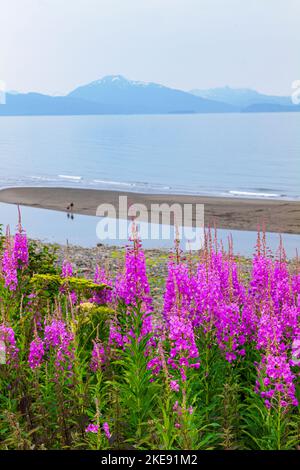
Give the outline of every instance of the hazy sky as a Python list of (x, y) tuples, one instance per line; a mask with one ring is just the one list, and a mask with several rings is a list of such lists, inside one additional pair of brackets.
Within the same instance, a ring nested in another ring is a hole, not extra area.
[(34, 90), (47, 93), (65, 93), (78, 85), (112, 74), (121, 74), (131, 79), (157, 82), (180, 89), (207, 88), (227, 85), (235, 87), (251, 87), (263, 92), (278, 94), (290, 94), (292, 81), (300, 78), (300, 0), (0, 0), (0, 79), (4, 80), (8, 90)]

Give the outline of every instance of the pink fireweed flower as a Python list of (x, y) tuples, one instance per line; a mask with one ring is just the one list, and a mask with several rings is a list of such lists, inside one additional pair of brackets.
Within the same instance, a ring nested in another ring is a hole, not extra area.
[(177, 381), (176, 380), (172, 380), (170, 383), (170, 389), (174, 391), (179, 392), (180, 388), (180, 387)]
[[(71, 263), (67, 260), (65, 259), (63, 262), (62, 266), (62, 270), (61, 277), (64, 279), (66, 279), (73, 276), (73, 267)], [(73, 291), (69, 292), (67, 290), (63, 285), (60, 289), (60, 292), (64, 294), (64, 293), (68, 292), (68, 293), (68, 298), (71, 304), (71, 305), (75, 305), (77, 301), (77, 295), (75, 291)]]
[(69, 294), (69, 299), (72, 305), (75, 305), (77, 301), (78, 300), (77, 295), (75, 291), (71, 291)]
[(262, 352), (262, 359), (257, 369), (258, 373), (258, 379), (256, 385), (256, 392), (260, 394), (265, 400), (265, 405), (269, 408), (278, 402), (283, 407), (292, 405), (297, 406), (297, 401), (295, 387), (295, 381), (296, 377), (291, 368), (293, 365), (292, 350), (294, 338), (296, 338), (299, 331), (299, 312), (296, 306), (292, 305), (293, 297), (290, 293), (290, 284), (287, 278), (286, 266), (277, 263), (271, 283), (271, 290), (268, 296), (264, 301), (261, 308), (262, 312), (258, 322), (256, 344), (256, 348)]
[(125, 274), (118, 276), (116, 286), (116, 294), (118, 298), (123, 300), (126, 305), (137, 305), (137, 301), (142, 302), (145, 311), (152, 311), (152, 300), (150, 294), (150, 289), (146, 271), (145, 255), (141, 248), (141, 244), (139, 240), (134, 240), (134, 247), (127, 247), (125, 257)]
[(298, 401), (296, 397), (296, 389), (294, 381), (296, 377), (292, 372), (289, 362), (285, 353), (278, 355), (274, 355), (271, 353), (263, 357), (258, 368), (258, 375), (260, 379), (256, 384), (256, 392), (260, 394), (265, 400), (265, 404), (269, 409), (274, 402), (274, 400), (278, 401), (282, 407), (286, 407), (290, 405), (298, 406)]
[(151, 370), (151, 373), (155, 376), (159, 375), (160, 371), (161, 371), (162, 367), (161, 359), (159, 357), (155, 357), (151, 359), (150, 359), (147, 365), (147, 370)]
[(245, 356), (245, 351), (244, 347), (247, 339), (247, 334), (238, 305), (234, 304), (225, 305), (223, 304), (217, 309), (215, 322), (216, 330), (216, 336), (220, 349), (225, 352), (225, 356), (228, 362), (231, 362), (239, 356)]
[(62, 267), (62, 272), (61, 274), (62, 278), (72, 277), (73, 273), (73, 269), (72, 265), (69, 261), (65, 259), (63, 262)]
[(30, 368), (34, 369), (40, 366), (42, 362), (44, 354), (44, 344), (41, 338), (37, 337), (37, 338), (33, 340), (30, 344), (29, 356), (28, 360)]
[(251, 276), (249, 292), (255, 301), (257, 308), (260, 308), (261, 303), (268, 298), (268, 294), (270, 289), (270, 285), (273, 274), (273, 265), (271, 259), (261, 255), (256, 255), (253, 260), (252, 272)]
[(168, 274), (166, 282), (166, 287), (164, 297), (164, 316), (166, 321), (168, 322), (169, 317), (176, 309), (180, 308), (186, 310), (186, 311), (191, 310), (191, 304), (193, 300), (193, 279), (190, 275), (188, 266), (182, 263), (180, 264), (175, 264), (173, 260), (168, 264)]
[(287, 263), (280, 261), (276, 261), (273, 270), (270, 286), (270, 292), (272, 297), (273, 303), (274, 313), (280, 314), (283, 305), (290, 305), (292, 300), (292, 296), (290, 276), (288, 270)]
[(104, 422), (102, 427), (105, 434), (108, 440), (111, 438), (111, 435), (109, 426), (107, 422)]
[(6, 287), (11, 291), (15, 291), (18, 285), (18, 281), (17, 272), (18, 262), (15, 257), (15, 254), (13, 244), (13, 238), (9, 235), (9, 231), (8, 229), (5, 241), (5, 248), (3, 253), (2, 262), (2, 271), (5, 283), (5, 287)]
[(1, 325), (0, 326), (0, 341), (4, 343), (5, 347), (6, 359), (6, 363), (15, 366), (17, 365), (18, 358), (18, 354), (19, 350), (16, 345), (16, 342), (14, 330), (12, 328), (3, 324)]
[(293, 274), (292, 281), (292, 291), (295, 297), (295, 299), (300, 301), (300, 275), (299, 273), (294, 275)]
[(28, 244), (26, 233), (20, 228), (20, 231), (15, 234), (14, 241), (14, 258), (19, 268), (25, 267), (27, 266), (29, 261)]
[(177, 380), (173, 378), (173, 372), (171, 373), (168, 368), (178, 371), (180, 375), (181, 383), (186, 382), (188, 369), (199, 368), (200, 366), (199, 353), (195, 341), (194, 331), (191, 320), (188, 319), (184, 312), (180, 312), (177, 316), (175, 313), (169, 316), (168, 325), (168, 329), (166, 332), (166, 336), (169, 341), (170, 349), (165, 358), (165, 353), (162, 349), (161, 343), (158, 343), (155, 356), (149, 360), (146, 368), (152, 372), (152, 382), (154, 377), (159, 375), (161, 371), (164, 371), (166, 377), (171, 377), (170, 386), (171, 390), (178, 392), (180, 388), (180, 386)]
[(93, 433), (97, 434), (99, 430), (99, 425), (97, 424), (92, 424), (92, 423), (88, 425), (85, 430), (86, 433)]
[(74, 335), (68, 331), (66, 325), (63, 321), (59, 320), (53, 320), (50, 325), (45, 326), (45, 332), (44, 339), (46, 347), (49, 351), (51, 349), (55, 351), (55, 355), (56, 357), (55, 362), (56, 366), (59, 370), (63, 370), (66, 368), (71, 371), (72, 367), (72, 363), (74, 356), (72, 344), (74, 339)]
[(108, 342), (109, 346), (114, 346), (119, 348), (123, 348), (124, 346), (124, 341), (120, 326), (119, 325), (116, 319), (111, 321), (109, 333), (109, 338)]
[(186, 376), (183, 367), (192, 367), (194, 362), (199, 363), (199, 353), (195, 341), (194, 330), (191, 322), (183, 313), (179, 315), (172, 314), (169, 319), (169, 331), (168, 335), (171, 343), (170, 356), (167, 362), (173, 368), (180, 370), (182, 381), (186, 381)]
[(285, 349), (283, 339), (283, 326), (281, 322), (279, 317), (272, 312), (271, 307), (267, 302), (262, 309), (262, 313), (258, 323), (257, 333), (256, 348), (260, 350), (267, 350), (271, 352), (277, 354), (278, 348)]
[(172, 409), (173, 409), (174, 412), (177, 412), (179, 408), (179, 403), (177, 399), (174, 404)]
[[(187, 381), (187, 368), (199, 367), (199, 354), (195, 340), (193, 324), (193, 311), (195, 304), (194, 300), (195, 284), (195, 279), (190, 273), (188, 267), (184, 264), (176, 263), (172, 260), (169, 264), (168, 269), (168, 276), (166, 284), (166, 289), (164, 297), (164, 317), (166, 325), (166, 335), (169, 341), (170, 349), (167, 355), (166, 364), (172, 369), (177, 370), (180, 374), (181, 382)], [(163, 365), (161, 361), (161, 357), (157, 357), (150, 360), (147, 367), (152, 371), (153, 375), (158, 375)], [(171, 389), (175, 391), (179, 391), (179, 383), (175, 380), (171, 380), (170, 385)]]
[(198, 266), (193, 289), (194, 303), (194, 307), (192, 315), (193, 325), (197, 327), (201, 326), (205, 332), (209, 331), (212, 329), (216, 311), (220, 303), (223, 303), (224, 295), (221, 288), (221, 283), (219, 278), (219, 274), (204, 263), (198, 264)]
[(297, 336), (296, 334), (292, 344), (292, 349), (291, 354), (292, 352), (291, 366), (299, 366), (300, 364), (300, 330)]
[(202, 326), (205, 332), (213, 329), (214, 323), (218, 313), (220, 305), (235, 303), (238, 305), (245, 303), (246, 289), (239, 280), (238, 267), (231, 256), (226, 255), (221, 252), (216, 252), (211, 250), (203, 262), (198, 264), (197, 271), (192, 286), (192, 292), (193, 300), (192, 313), (193, 325), (197, 327)]
[(92, 352), (92, 357), (90, 365), (91, 371), (96, 372), (102, 369), (106, 362), (106, 355), (105, 350), (103, 344), (99, 341), (93, 341), (94, 345)]
[(286, 342), (290, 344), (300, 333), (300, 305), (291, 305), (287, 304), (282, 306), (280, 313), (280, 317), (283, 328), (283, 334)]
[(120, 328), (115, 320), (112, 326), (111, 337), (117, 331), (122, 336), (122, 340), (118, 337), (119, 344), (123, 341), (123, 345), (130, 342), (130, 337), (133, 337), (132, 324), (131, 320), (136, 313), (134, 308), (139, 306), (142, 313), (142, 326), (139, 339), (153, 332), (152, 313), (153, 309), (149, 283), (147, 278), (145, 256), (141, 248), (141, 242), (135, 238), (133, 247), (127, 247), (125, 258), (125, 268), (124, 273), (117, 276), (115, 287), (115, 299), (124, 305), (129, 318), (128, 327)]

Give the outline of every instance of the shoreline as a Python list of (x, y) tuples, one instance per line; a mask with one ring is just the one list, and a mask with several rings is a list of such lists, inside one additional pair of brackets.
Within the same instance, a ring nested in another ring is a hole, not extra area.
[[(0, 202), (20, 205), (63, 212), (67, 212), (67, 206), (73, 201), (73, 214), (96, 216), (97, 207), (101, 204), (111, 204), (118, 210), (119, 196), (127, 196), (128, 204), (142, 204), (146, 206), (149, 219), (151, 204), (166, 204), (170, 205), (177, 203), (183, 208), (183, 204), (204, 204), (205, 218), (205, 225), (222, 229), (257, 231), (258, 226), (269, 232), (296, 234), (300, 234), (300, 201), (229, 197), (170, 194), (161, 194), (139, 193), (124, 191), (94, 189), (51, 187), (16, 187), (0, 189)], [(117, 217), (125, 217), (117, 211)], [(195, 222), (195, 215), (192, 221)]]

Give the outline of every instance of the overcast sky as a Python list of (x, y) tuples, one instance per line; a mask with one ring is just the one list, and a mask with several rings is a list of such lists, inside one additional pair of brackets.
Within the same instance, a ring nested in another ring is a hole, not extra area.
[(184, 89), (217, 87), (227, 85), (234, 87), (248, 87), (272, 94), (290, 94), (292, 81), (300, 78), (300, 0), (0, 0), (0, 79), (4, 80), (8, 90), (36, 91), (55, 94), (67, 92), (78, 85), (112, 74), (121, 74), (131, 79), (157, 82), (171, 87)]

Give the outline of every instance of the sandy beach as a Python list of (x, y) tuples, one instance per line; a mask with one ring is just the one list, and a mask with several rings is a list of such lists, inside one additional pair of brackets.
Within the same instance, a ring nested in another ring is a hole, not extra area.
[[(136, 203), (142, 203), (150, 210), (151, 204), (172, 204), (177, 203), (181, 205), (186, 204), (204, 204), (205, 214), (205, 225), (215, 226), (219, 228), (238, 230), (257, 230), (258, 225), (264, 226), (266, 231), (272, 232), (296, 234), (300, 233), (300, 202), (294, 201), (287, 201), (252, 199), (212, 197), (185, 195), (146, 194), (138, 193), (87, 189), (67, 188), (18, 187), (0, 190), (0, 202), (67, 212), (67, 208), (72, 202), (74, 214), (95, 215), (97, 208), (100, 204), (107, 203), (111, 204), (118, 210), (119, 195), (127, 196), (129, 205)], [(117, 216), (121, 215), (117, 211)]]

